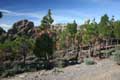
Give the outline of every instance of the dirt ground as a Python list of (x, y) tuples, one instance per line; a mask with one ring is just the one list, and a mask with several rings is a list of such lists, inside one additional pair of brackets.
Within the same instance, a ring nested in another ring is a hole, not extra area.
[(52, 70), (46, 71), (44, 70), (36, 72), (25, 73), (17, 75), (14, 77), (3, 79), (0, 80), (120, 80), (120, 66), (119, 66), (112, 61), (113, 60), (107, 59), (103, 59), (105, 60), (102, 60), (93, 65), (87, 65), (84, 63), (71, 66), (69, 66), (65, 68), (60, 69), (56, 68)]

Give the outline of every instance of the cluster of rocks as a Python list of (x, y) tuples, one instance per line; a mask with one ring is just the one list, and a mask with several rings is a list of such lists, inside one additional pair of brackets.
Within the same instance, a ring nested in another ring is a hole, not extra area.
[(23, 36), (28, 36), (32, 37), (35, 32), (34, 29), (34, 23), (30, 21), (26, 20), (21, 20), (19, 21), (15, 23), (14, 23), (12, 28), (8, 30), (7, 35), (9, 37), (13, 37), (13, 38), (19, 35), (20, 36), (25, 35)]
[(78, 49), (68, 49), (64, 50), (56, 51), (54, 56), (56, 57), (55, 60), (57, 64), (55, 64), (59, 67), (60, 65), (60, 67), (64, 67), (70, 65), (72, 65), (78, 63), (78, 59), (79, 51), (76, 50)]
[(25, 20), (21, 20), (14, 23), (11, 29), (9, 29), (6, 33), (5, 29), (4, 31), (2, 27), (0, 27), (0, 43), (3, 43), (6, 39), (11, 40), (13, 40), (17, 38), (15, 37), (22, 36), (26, 36), (34, 38), (36, 37), (36, 33), (38, 29), (38, 27), (35, 27), (33, 22), (32, 21), (28, 21), (26, 18)]
[(78, 57), (78, 53), (77, 50), (72, 49), (74, 50), (72, 50), (71, 48), (70, 50), (66, 50), (56, 51), (56, 53), (55, 53), (57, 57), (60, 57), (65, 59), (68, 60), (76, 59)]

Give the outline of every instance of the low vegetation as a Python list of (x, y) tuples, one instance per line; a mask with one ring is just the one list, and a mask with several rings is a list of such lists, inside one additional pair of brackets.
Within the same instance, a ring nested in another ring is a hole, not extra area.
[(119, 66), (120, 64), (120, 50), (117, 50), (117, 51), (113, 53), (113, 59)]
[(84, 61), (86, 65), (91, 65), (95, 64), (95, 61), (91, 58), (85, 58)]

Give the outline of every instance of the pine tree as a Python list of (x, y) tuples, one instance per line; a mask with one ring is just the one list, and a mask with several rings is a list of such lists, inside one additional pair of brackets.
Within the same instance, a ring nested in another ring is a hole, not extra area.
[(47, 69), (51, 68), (49, 65), (49, 61), (52, 57), (53, 53), (53, 49), (54, 45), (53, 40), (46, 31), (45, 33), (44, 33), (36, 39), (35, 46), (34, 50), (33, 51), (36, 56), (37, 57), (44, 61), (45, 67)]
[(115, 37), (119, 39), (120, 37), (120, 21), (116, 21), (114, 25), (114, 33)]
[(101, 20), (99, 24), (99, 36), (106, 37), (106, 38), (110, 37), (110, 29), (111, 31), (110, 26), (109, 18), (106, 13), (105, 15), (101, 17)]
[(52, 9), (49, 9), (47, 15), (43, 17), (43, 19), (41, 21), (41, 28), (43, 29), (47, 29), (51, 27), (51, 25), (54, 21), (51, 15), (52, 15), (51, 10)]
[(75, 20), (74, 19), (73, 23), (68, 23), (66, 29), (66, 31), (69, 33), (67, 34), (71, 34), (69, 35), (73, 38), (75, 35), (77, 31), (77, 24)]

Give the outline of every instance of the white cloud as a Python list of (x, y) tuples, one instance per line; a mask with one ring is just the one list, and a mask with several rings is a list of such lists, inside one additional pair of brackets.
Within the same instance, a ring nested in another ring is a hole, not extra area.
[(4, 24), (0, 24), (0, 28), (1, 27), (6, 31), (11, 28), (12, 25)]
[(4, 9), (0, 9), (0, 11), (4, 13), (5, 15), (14, 16), (26, 16), (30, 17), (39, 18), (44, 15), (40, 14), (38, 13), (40, 12), (31, 12), (33, 13), (29, 12), (16, 12)]
[[(59, 9), (55, 10), (52, 10), (54, 21), (54, 23), (64, 23), (73, 22), (71, 21), (76, 20), (78, 24), (85, 23), (83, 22), (87, 19), (91, 19), (94, 18), (97, 14), (96, 13), (92, 14), (94, 13), (89, 13), (84, 10), (85, 11), (80, 10), (82, 11), (76, 10), (74, 10), (70, 9), (72, 10), (66, 9), (68, 10), (64, 9)], [(40, 21), (42, 18), (47, 12), (47, 11), (33, 12), (17, 12), (4, 9), (0, 9), (0, 11), (4, 12), (4, 15), (12, 16), (16, 16), (14, 17), (19, 16), (25, 16), (32, 19), (30, 19), (30, 20), (34, 21), (34, 22), (36, 26), (40, 24)], [(4, 24), (4, 25), (5, 26), (7, 30), (9, 27), (6, 27), (7, 26), (9, 26)], [(31, 18), (35, 18), (33, 19)], [(7, 22), (6, 24), (8, 24)]]
[[(59, 10), (55, 10), (51, 11), (53, 12), (53, 18), (55, 19), (55, 23), (57, 23), (61, 22), (59, 23), (63, 22), (64, 23), (65, 22), (72, 21), (79, 18), (79, 19), (81, 23), (81, 18), (88, 18), (89, 15), (82, 12), (83, 11), (79, 12), (81, 11), (71, 10), (65, 10), (63, 9), (61, 10), (57, 9)], [(47, 12), (46, 11), (36, 12), (17, 12), (4, 9), (0, 9), (0, 11), (2, 11), (5, 15), (12, 16), (24, 16), (36, 18), (35, 20), (34, 18), (35, 22), (35, 23), (39, 23), (35, 21), (37, 20), (38, 21), (39, 19), (39, 22), (42, 18)]]
[[(2, 11), (5, 15), (14, 16), (25, 16), (37, 18), (39, 19), (43, 17), (47, 12), (43, 11), (39, 12), (17, 12), (4, 9), (0, 9), (0, 11)], [(65, 17), (63, 18), (70, 17), (68, 18), (72, 17), (70, 18), (74, 17), (79, 16), (85, 17), (88, 17), (89, 15), (82, 12), (83, 11), (79, 12), (81, 11), (71, 10), (67, 10), (61, 9), (63, 10), (53, 10), (53, 16)]]
[(72, 22), (74, 20), (78, 21), (76, 22), (80, 24), (85, 23), (83, 22), (89, 19), (92, 19), (96, 17), (96, 15), (99, 16), (95, 13), (91, 13), (87, 14), (89, 13), (84, 10), (85, 11), (80, 10), (82, 11), (78, 10), (65, 10), (61, 9), (63, 10), (56, 10), (52, 12), (54, 12), (53, 17), (55, 19), (55, 23), (62, 22)]

